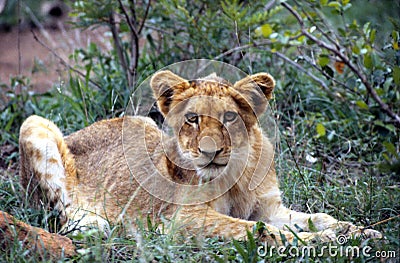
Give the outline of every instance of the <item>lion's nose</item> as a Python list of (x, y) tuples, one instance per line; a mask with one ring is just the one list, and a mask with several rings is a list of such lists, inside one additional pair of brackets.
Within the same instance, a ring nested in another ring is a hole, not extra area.
[(208, 157), (208, 158), (212, 158), (215, 156), (216, 156), (222, 152), (224, 150), (220, 147), (219, 147), (213, 138), (209, 136), (205, 136), (200, 140), (199, 145), (199, 152)]

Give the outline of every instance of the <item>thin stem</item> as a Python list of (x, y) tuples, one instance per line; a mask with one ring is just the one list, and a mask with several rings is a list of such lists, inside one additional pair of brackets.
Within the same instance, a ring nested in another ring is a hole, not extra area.
[(315, 81), (319, 83), (325, 90), (329, 92), (329, 88), (328, 87), (323, 80), (320, 79), (304, 68), (300, 65), (289, 58), (287, 57), (283, 54), (279, 52), (274, 52), (273, 54), (287, 62), (296, 68), (303, 72), (310, 77)]
[[(62, 64), (70, 70), (76, 73), (83, 78), (86, 78), (86, 75), (78, 70), (76, 69), (67, 62), (52, 49), (42, 41), (41, 41), (33, 30), (31, 30), (31, 34), (32, 33), (35, 40), (36, 41), (45, 48), (58, 59), (61, 63)], [(90, 83), (100, 89), (101, 89), (101, 86), (97, 83), (89, 79), (89, 83)]]
[(119, 35), (119, 29), (117, 28), (117, 24), (114, 17), (114, 12), (111, 12), (109, 16), (109, 22), (111, 29), (111, 31), (115, 46), (119, 60), (123, 69), (129, 86), (131, 86), (131, 78), (129, 73), (126, 59), (124, 55), (122, 44)]

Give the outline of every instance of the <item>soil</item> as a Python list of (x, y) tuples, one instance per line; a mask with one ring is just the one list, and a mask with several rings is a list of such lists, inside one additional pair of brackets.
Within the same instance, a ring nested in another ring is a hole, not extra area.
[[(86, 48), (89, 43), (94, 42), (102, 50), (106, 52), (111, 50), (110, 41), (104, 36), (105, 29), (100, 27), (93, 30), (88, 29), (84, 31), (77, 29), (67, 28), (62, 24), (58, 24), (57, 29), (52, 28), (30, 29), (19, 30), (15, 27), (8, 32), (0, 31), (0, 115), (3, 108), (9, 100), (9, 93), (18, 93), (21, 87), (12, 87), (12, 83), (11, 79), (21, 76), (30, 80), (25, 86), (28, 92), (35, 93), (43, 93), (52, 89), (54, 85), (63, 81), (67, 81), (68, 73), (67, 67), (61, 62), (60, 58), (73, 67), (75, 63), (69, 57), (77, 48)], [(13, 155), (19, 151), (15, 145), (7, 144), (0, 146), (0, 178), (7, 170), (9, 174), (16, 174), (18, 169), (17, 158)], [(35, 34), (39, 40), (35, 40)]]
[[(55, 84), (66, 79), (68, 71), (66, 67), (60, 62), (59, 56), (69, 64), (74, 66), (74, 62), (69, 57), (75, 49), (81, 48), (85, 48), (90, 42), (94, 42), (103, 49), (110, 50), (109, 42), (104, 35), (104, 31), (100, 28), (93, 30), (66, 29), (62, 24), (58, 29), (43, 29), (24, 30), (20, 32), (17, 28), (13, 28), (10, 32), (0, 32), (0, 84), (3, 84), (0, 93), (0, 97), (4, 97), (4, 86), (11, 88), (11, 78), (18, 76), (23, 76), (30, 79), (30, 85), (27, 90), (37, 93), (42, 93), (48, 91)], [(36, 35), (39, 41), (35, 40), (34, 35)]]

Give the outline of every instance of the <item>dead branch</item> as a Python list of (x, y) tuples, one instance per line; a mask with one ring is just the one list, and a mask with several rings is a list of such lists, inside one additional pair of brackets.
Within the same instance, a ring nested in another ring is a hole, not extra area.
[(22, 246), (29, 250), (36, 255), (39, 255), (42, 259), (49, 257), (53, 259), (57, 259), (63, 257), (70, 257), (76, 254), (75, 247), (70, 239), (64, 236), (58, 234), (50, 233), (40, 228), (31, 226), (17, 219), (5, 212), (0, 211), (0, 247), (7, 248), (8, 246), (12, 246), (16, 244), (16, 242), (20, 242)]

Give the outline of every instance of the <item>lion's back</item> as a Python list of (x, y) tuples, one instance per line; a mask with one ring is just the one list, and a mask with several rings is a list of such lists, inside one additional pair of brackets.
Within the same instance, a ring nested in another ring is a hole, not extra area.
[[(151, 119), (143, 117), (126, 117), (100, 121), (95, 123), (64, 138), (70, 150), (74, 157), (77, 172), (78, 184), (74, 187), (77, 191), (79, 202), (78, 206), (87, 205), (94, 206), (101, 200), (107, 200), (104, 207), (108, 217), (113, 218), (117, 217), (126, 204), (131, 203), (134, 198), (135, 208), (129, 209), (133, 213), (137, 208), (145, 209), (149, 201), (147, 193), (142, 190), (138, 190), (139, 186), (133, 175), (133, 172), (127, 164), (125, 150), (130, 149), (129, 154), (139, 163), (148, 158), (148, 154), (152, 154), (161, 137), (161, 132)], [(146, 138), (142, 138), (145, 133)], [(145, 140), (148, 142), (145, 146)]]

